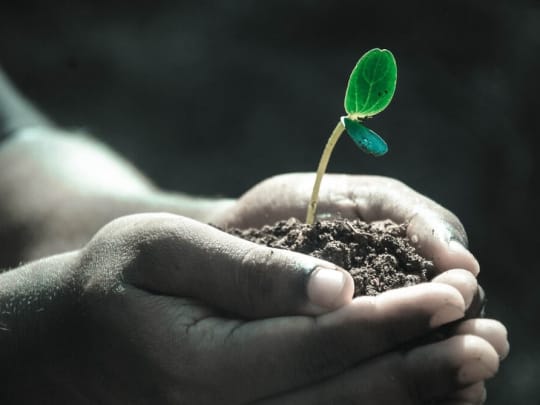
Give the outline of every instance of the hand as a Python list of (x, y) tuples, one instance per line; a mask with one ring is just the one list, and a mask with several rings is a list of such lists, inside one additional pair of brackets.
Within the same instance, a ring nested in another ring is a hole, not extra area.
[[(259, 246), (231, 236), (202, 223), (169, 214), (144, 214), (121, 218), (104, 227), (82, 250), (71, 255), (65, 269), (71, 290), (78, 292), (69, 314), (64, 314), (65, 325), (51, 341), (43, 339), (37, 349), (45, 357), (25, 381), (29, 386), (9, 385), (20, 394), (30, 395), (37, 402), (45, 396), (56, 403), (271, 404), (381, 403), (419, 404), (429, 400), (479, 399), (483, 392), (483, 381), (493, 375), (507, 350), (504, 327), (495, 321), (476, 320), (461, 326), (450, 339), (402, 351), (404, 344), (428, 333), (437, 327), (462, 317), (476, 289), (476, 280), (470, 273), (458, 270), (447, 272), (431, 283), (389, 291), (377, 297), (362, 297), (352, 300), (352, 280), (347, 273), (331, 264), (308, 256)], [(14, 270), (3, 275), (20, 278)], [(44, 313), (49, 313), (48, 307), (41, 302)]]
[[(326, 174), (322, 182), (318, 208), (318, 217), (323, 219), (335, 216), (347, 218), (359, 218), (368, 222), (389, 219), (399, 223), (408, 222), (407, 234), (423, 256), (432, 260), (440, 271), (456, 268), (467, 269), (477, 276), (480, 266), (474, 257), (467, 249), (467, 238), (464, 228), (456, 216), (438, 204), (394, 179), (375, 176), (361, 176)], [(315, 175), (307, 173), (293, 173), (270, 178), (260, 183), (244, 194), (235, 205), (212, 220), (218, 225), (243, 228), (250, 227), (257, 227), (291, 217), (304, 221)]]

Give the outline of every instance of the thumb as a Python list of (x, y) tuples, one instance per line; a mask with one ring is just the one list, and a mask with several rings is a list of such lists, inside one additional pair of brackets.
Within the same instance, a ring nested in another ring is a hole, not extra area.
[(352, 278), (346, 271), (331, 263), (305, 255), (255, 244), (230, 235), (211, 226), (183, 217), (167, 214), (142, 214), (126, 218), (136, 218), (137, 226), (130, 225), (126, 227), (126, 232), (135, 234), (138, 251), (137, 258), (124, 275), (125, 280), (141, 288), (172, 296), (194, 298), (212, 305), (218, 309), (248, 318), (301, 314), (319, 314), (337, 309), (352, 300), (354, 285)]

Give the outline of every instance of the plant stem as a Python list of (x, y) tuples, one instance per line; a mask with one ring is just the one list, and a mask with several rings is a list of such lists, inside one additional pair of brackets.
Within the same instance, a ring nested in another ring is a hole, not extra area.
[(328, 140), (320, 159), (310, 201), (308, 207), (306, 217), (306, 224), (313, 224), (315, 217), (318, 201), (320, 186), (322, 179), (327, 167), (329, 159), (336, 143), (345, 129), (340, 119)]

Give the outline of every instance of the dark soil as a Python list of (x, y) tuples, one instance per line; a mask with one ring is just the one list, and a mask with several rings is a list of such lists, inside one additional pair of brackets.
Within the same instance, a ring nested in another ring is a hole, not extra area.
[(376, 225), (368, 224), (359, 220), (348, 220), (342, 219), (317, 222), (310, 226), (292, 218), (260, 229), (228, 229), (227, 232), (253, 242), (276, 248), (286, 249), (306, 254), (332, 262), (349, 271), (355, 282), (355, 295), (376, 295), (387, 290), (416, 284), (430, 280), (435, 274), (433, 263), (420, 256), (407, 238), (405, 224), (398, 225), (390, 221), (383, 222)]

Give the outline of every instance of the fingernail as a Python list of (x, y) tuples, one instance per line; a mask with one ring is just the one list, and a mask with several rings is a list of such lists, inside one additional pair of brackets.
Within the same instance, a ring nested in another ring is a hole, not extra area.
[(450, 305), (446, 305), (440, 309), (431, 317), (430, 322), (430, 327), (433, 328), (446, 324), (464, 317), (464, 310), (456, 306)]
[(502, 327), (504, 330), (503, 340), (502, 345), (494, 345), (495, 350), (496, 349), (499, 356), (499, 360), (504, 360), (508, 355), (510, 351), (510, 344), (508, 338), (508, 333), (506, 327), (505, 328), (503, 324)]
[(508, 355), (510, 351), (510, 344), (507, 339), (504, 343), (503, 346), (502, 350), (501, 348), (501, 353), (499, 353), (499, 358), (500, 360), (504, 360)]
[(457, 377), (460, 384), (467, 385), (475, 383), (482, 381), (491, 377), (495, 374), (496, 370), (493, 370), (480, 360), (476, 360), (462, 366), (459, 370)]
[(480, 266), (478, 262), (471, 252), (466, 248), (459, 242), (455, 240), (451, 240), (449, 243), (449, 250), (453, 252), (458, 254), (468, 256), (471, 260), (472, 266), (466, 270), (470, 271), (476, 276), (480, 273)]
[(334, 308), (341, 300), (346, 281), (346, 277), (344, 273), (338, 270), (329, 269), (321, 267), (318, 267), (312, 272), (307, 286), (308, 298), (314, 305), (325, 308)]

